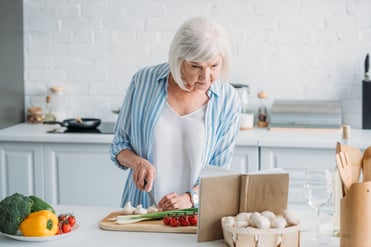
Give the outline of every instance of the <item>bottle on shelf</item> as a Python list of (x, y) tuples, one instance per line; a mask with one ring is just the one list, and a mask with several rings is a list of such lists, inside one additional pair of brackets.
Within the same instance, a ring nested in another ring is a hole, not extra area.
[(350, 135), (351, 129), (349, 125), (343, 125), (342, 128), (342, 139), (341, 137), (342, 144), (349, 145), (350, 145)]
[(46, 96), (46, 112), (44, 116), (43, 121), (55, 121), (56, 119), (57, 118), (53, 115), (51, 105), (51, 96), (47, 95), (49, 96)]
[(259, 107), (257, 115), (257, 127), (262, 128), (264, 128), (268, 127), (269, 119), (267, 107), (265, 105), (265, 99), (269, 97), (267, 95), (264, 91), (260, 91), (257, 96), (261, 102), (261, 106)]
[(65, 104), (64, 87), (62, 86), (54, 86), (50, 88), (51, 94), (51, 105), (52, 113), (55, 117), (57, 121), (61, 121), (65, 120), (67, 115), (66, 112), (65, 108)]

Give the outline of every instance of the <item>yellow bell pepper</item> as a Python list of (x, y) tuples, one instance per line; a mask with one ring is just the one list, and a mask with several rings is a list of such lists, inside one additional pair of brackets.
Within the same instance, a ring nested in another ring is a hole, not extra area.
[(20, 230), (24, 236), (51, 236), (56, 235), (56, 234), (58, 230), (58, 216), (49, 210), (42, 210), (30, 214), (21, 222), (20, 227), (19, 225)]

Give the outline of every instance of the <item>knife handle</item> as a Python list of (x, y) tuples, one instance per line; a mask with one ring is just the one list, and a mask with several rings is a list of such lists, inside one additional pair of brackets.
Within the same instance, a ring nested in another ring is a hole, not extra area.
[(369, 69), (369, 54), (367, 54), (365, 60), (365, 73), (368, 73)]

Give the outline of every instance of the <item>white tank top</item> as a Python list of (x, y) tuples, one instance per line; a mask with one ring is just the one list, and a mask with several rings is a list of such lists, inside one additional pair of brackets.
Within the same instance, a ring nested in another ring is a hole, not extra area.
[(157, 202), (165, 195), (174, 192), (178, 194), (182, 194), (191, 189), (199, 176), (199, 173), (202, 167), (201, 158), (203, 148), (205, 132), (204, 120), (205, 120), (206, 105), (191, 113), (181, 116), (172, 109), (166, 101), (154, 132), (153, 157), (153, 164), (156, 168), (156, 177), (154, 183), (154, 196)]

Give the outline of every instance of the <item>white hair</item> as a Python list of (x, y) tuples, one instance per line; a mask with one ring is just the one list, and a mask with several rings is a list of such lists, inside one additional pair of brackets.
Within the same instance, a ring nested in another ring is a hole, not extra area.
[(178, 85), (183, 89), (187, 90), (181, 75), (181, 67), (184, 61), (204, 62), (220, 55), (222, 59), (222, 66), (220, 76), (220, 80), (223, 84), (227, 78), (230, 66), (231, 54), (229, 40), (226, 32), (223, 27), (211, 19), (204, 17), (195, 17), (184, 22), (177, 31), (170, 45), (168, 61), (171, 74)]

